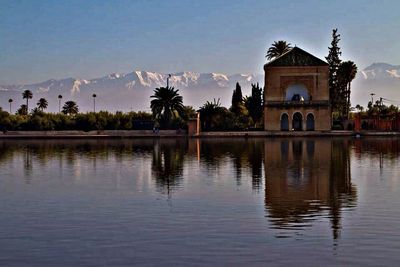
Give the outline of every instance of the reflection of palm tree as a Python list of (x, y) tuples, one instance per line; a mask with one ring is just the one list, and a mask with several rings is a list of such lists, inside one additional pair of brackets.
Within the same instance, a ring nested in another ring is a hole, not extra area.
[(156, 142), (153, 152), (152, 168), (152, 172), (156, 180), (158, 186), (163, 189), (167, 188), (167, 192), (169, 195), (170, 190), (178, 186), (182, 178), (183, 172), (184, 157), (187, 151), (186, 142), (178, 141), (172, 141), (172, 143), (165, 141), (161, 142)]
[(281, 40), (279, 41), (275, 41), (268, 50), (266, 56), (268, 60), (278, 57), (287, 52), (292, 48), (290, 43), (286, 43), (288, 42)]

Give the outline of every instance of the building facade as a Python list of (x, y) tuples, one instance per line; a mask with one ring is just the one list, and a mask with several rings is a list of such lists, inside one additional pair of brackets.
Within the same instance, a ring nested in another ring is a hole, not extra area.
[(331, 129), (331, 110), (330, 106), (328, 81), (329, 75), (329, 68), (328, 63), (297, 47), (294, 47), (289, 51), (264, 65), (265, 76), (264, 105), (264, 124), (265, 130), (272, 131), (311, 131), (315, 130), (322, 131)]

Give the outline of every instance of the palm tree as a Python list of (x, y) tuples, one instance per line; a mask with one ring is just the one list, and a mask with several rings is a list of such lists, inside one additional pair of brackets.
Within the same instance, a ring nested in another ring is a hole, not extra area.
[(268, 50), (266, 56), (268, 60), (278, 57), (287, 52), (292, 48), (290, 43), (286, 43), (288, 42), (282, 40), (278, 41), (274, 41), (274, 42)]
[(28, 112), (29, 109), (29, 99), (32, 99), (33, 95), (31, 91), (30, 90), (26, 90), (22, 93), (23, 99), (26, 99), (26, 108)]
[(11, 109), (12, 105), (13, 99), (10, 98), (8, 101), (10, 106), (10, 115), (12, 112), (12, 107)]
[(200, 121), (205, 123), (204, 124), (204, 129), (208, 130), (212, 128), (216, 122), (218, 116), (223, 113), (224, 108), (221, 105), (220, 100), (219, 98), (216, 102), (215, 98), (213, 102), (207, 101), (198, 111), (200, 114)]
[(58, 95), (59, 105), (59, 114), (61, 111), (61, 103), (62, 95)]
[(176, 90), (172, 87), (161, 87), (154, 90), (154, 94), (150, 97), (155, 99), (151, 100), (151, 107), (153, 115), (156, 119), (168, 125), (172, 118), (176, 118), (182, 116), (184, 112), (183, 99), (178, 93), (178, 89)]
[(37, 104), (38, 109), (40, 109), (42, 111), (48, 107), (48, 101), (44, 98), (40, 98)]
[(76, 103), (77, 102), (72, 101), (68, 101), (64, 104), (62, 112), (65, 114), (70, 115), (77, 114), (79, 111), (79, 109)]
[(342, 101), (343, 103), (343, 115), (348, 116), (349, 112), (350, 105), (351, 83), (354, 79), (356, 76), (357, 72), (357, 68), (356, 64), (352, 61), (345, 61), (340, 64), (338, 70), (338, 79), (340, 84), (342, 84), (343, 88), (343, 97), (344, 97)]
[(94, 114), (96, 111), (96, 109), (95, 106), (96, 108), (95, 103), (96, 105), (95, 101), (95, 100), (97, 96), (98, 95), (94, 94), (92, 95), (93, 99), (94, 110)]

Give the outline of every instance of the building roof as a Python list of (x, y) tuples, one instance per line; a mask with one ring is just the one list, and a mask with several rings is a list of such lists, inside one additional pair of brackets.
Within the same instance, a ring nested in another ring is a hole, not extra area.
[(305, 51), (300, 48), (295, 46), (287, 52), (276, 58), (264, 65), (265, 67), (276, 66), (276, 67), (281, 66), (328, 66), (328, 63), (320, 59)]

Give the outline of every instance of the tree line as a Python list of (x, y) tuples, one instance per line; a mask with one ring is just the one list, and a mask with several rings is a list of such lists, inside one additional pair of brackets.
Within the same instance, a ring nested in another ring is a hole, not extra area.
[[(45, 113), (49, 102), (43, 98), (39, 99), (34, 108), (29, 113), (29, 101), (33, 95), (30, 90), (26, 90), (22, 93), (22, 97), (27, 103), (20, 106), (15, 115), (11, 115), (13, 99), (9, 99), (10, 112), (0, 111), (0, 127), (4, 130), (97, 130), (107, 129), (114, 130), (120, 129), (127, 130), (134, 128), (132, 124), (133, 120), (148, 120), (154, 122), (154, 127), (163, 129), (184, 128), (190, 118), (194, 118), (199, 112), (202, 130), (208, 131), (215, 130), (227, 130), (262, 129), (263, 119), (263, 89), (258, 84), (251, 84), (251, 96), (243, 96), (240, 84), (237, 82), (232, 94), (231, 106), (227, 108), (221, 106), (220, 99), (206, 102), (197, 110), (190, 106), (185, 106), (178, 89), (169, 86), (156, 88), (151, 98), (150, 106), (152, 113), (140, 112), (134, 112), (126, 113), (118, 112), (114, 114), (106, 111), (96, 112), (96, 94), (93, 94), (93, 112), (83, 114), (79, 112), (79, 108), (75, 101), (66, 101), (61, 108), (62, 95), (58, 95), (59, 107), (59, 114)], [(342, 62), (340, 58), (341, 53), (339, 45), (340, 36), (335, 28), (332, 33), (332, 40), (328, 55), (326, 59), (329, 65), (329, 84), (330, 100), (333, 113), (339, 118), (348, 118), (350, 110), (351, 81), (355, 78), (357, 67), (351, 60)], [(290, 43), (280, 40), (273, 43), (267, 51), (267, 59), (272, 60), (290, 51), (292, 47)]]

